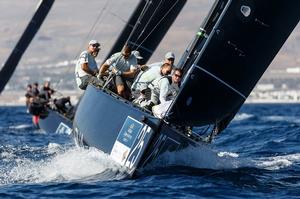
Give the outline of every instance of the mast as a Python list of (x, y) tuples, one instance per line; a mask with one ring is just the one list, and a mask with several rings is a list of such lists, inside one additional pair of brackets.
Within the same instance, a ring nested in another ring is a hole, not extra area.
[(41, 0), (38, 6), (36, 11), (26, 28), (21, 37), (8, 58), (2, 68), (0, 72), (0, 93), (2, 92), (17, 66), (24, 53), (43, 22), (51, 8), (54, 2), (54, 0)]
[(235, 1), (231, 0), (227, 4), (207, 39), (199, 54), (187, 73), (180, 92), (168, 112), (167, 118), (169, 122), (182, 125), (200, 126), (208, 124), (222, 123), (222, 128), (228, 124), (249, 95), (254, 87), (282, 46), (299, 21), (300, 17), (299, 9), (300, 5), (300, 1), (295, 0), (288, 3), (283, 0), (271, 0)]

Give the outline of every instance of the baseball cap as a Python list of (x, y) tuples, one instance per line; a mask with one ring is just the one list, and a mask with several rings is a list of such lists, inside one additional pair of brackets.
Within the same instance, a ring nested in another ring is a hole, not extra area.
[(97, 40), (90, 40), (89, 45), (97, 44), (101, 45), (100, 44)]
[(168, 52), (165, 54), (165, 58), (168, 59), (172, 58), (175, 59), (175, 54), (172, 52)]
[(139, 51), (135, 51), (137, 50), (133, 51), (132, 50), (132, 54), (138, 59), (142, 59), (144, 58), (140, 55)]

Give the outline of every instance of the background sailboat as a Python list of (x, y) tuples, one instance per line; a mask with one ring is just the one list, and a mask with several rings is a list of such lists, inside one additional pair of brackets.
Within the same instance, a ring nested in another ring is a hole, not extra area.
[(10, 55), (6, 61), (0, 72), (0, 93), (2, 92), (17, 66), (23, 54), (29, 45), (37, 31), (38, 31), (43, 22), (51, 8), (54, 2), (54, 0), (41, 0), (35, 13), (25, 30), (15, 47)]

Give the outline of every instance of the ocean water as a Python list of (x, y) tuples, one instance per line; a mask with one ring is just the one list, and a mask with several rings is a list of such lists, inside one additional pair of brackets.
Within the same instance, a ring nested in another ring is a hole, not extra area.
[(188, 148), (180, 152), (163, 154), (155, 164), (150, 165), (134, 179), (129, 179), (126, 175), (123, 168), (112, 161), (110, 157), (93, 148), (87, 149), (78, 148), (71, 137), (65, 134), (46, 133), (33, 127), (30, 116), (26, 112), (25, 107), (0, 107), (0, 198), (236, 198), (300, 198), (300, 104), (248, 104), (243, 106), (230, 125), (212, 144), (196, 148)]

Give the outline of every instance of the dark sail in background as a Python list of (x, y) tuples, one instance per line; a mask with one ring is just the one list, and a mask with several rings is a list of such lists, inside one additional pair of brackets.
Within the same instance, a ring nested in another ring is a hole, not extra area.
[(185, 4), (187, 0), (163, 0), (159, 1), (153, 0), (141, 0), (134, 11), (126, 25), (113, 46), (106, 59), (113, 54), (120, 51), (127, 41), (132, 47), (132, 49), (139, 51), (143, 57), (143, 62), (147, 62), (166, 33), (178, 15)]
[(197, 59), (189, 71), (187, 76), (184, 81), (182, 89), (168, 113), (168, 120), (176, 124), (199, 125), (211, 124), (227, 118), (231, 118), (239, 109), (284, 43), (299, 21), (300, 15), (300, 1), (296, 0), (291, 1), (277, 0), (257, 0), (249, 1), (240, 0), (236, 1), (229, 1), (222, 14), (208, 38)]
[(42, 0), (35, 13), (21, 37), (10, 55), (2, 68), (0, 72), (0, 93), (2, 92), (5, 86), (9, 80), (17, 66), (23, 54), (27, 48), (46, 17), (52, 6), (54, 2), (54, 0)]

